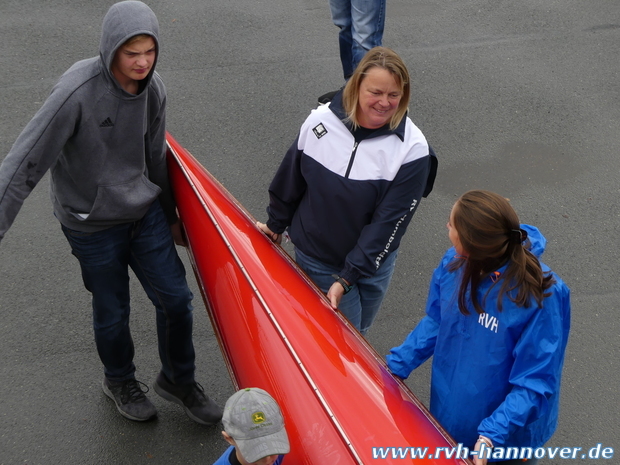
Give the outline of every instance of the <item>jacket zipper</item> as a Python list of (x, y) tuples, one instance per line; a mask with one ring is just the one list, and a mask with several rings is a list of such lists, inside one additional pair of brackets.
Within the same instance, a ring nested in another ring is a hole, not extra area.
[(354, 161), (359, 143), (358, 141), (355, 141), (353, 148), (348, 166), (345, 174), (345, 178), (348, 178)]

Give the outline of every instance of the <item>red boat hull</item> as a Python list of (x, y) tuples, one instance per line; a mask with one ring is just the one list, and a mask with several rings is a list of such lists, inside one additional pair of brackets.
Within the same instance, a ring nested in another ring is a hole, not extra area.
[[(186, 151), (168, 134), (168, 158), (170, 175), (179, 211), (188, 239), (190, 257), (216, 334), (233, 381), (237, 388), (255, 386), (269, 391), (282, 407), (291, 443), (291, 452), (286, 459), (287, 464), (374, 464), (378, 458), (373, 456), (374, 447), (427, 447), (432, 454), (436, 447), (453, 447), (453, 442), (405, 385), (390, 375), (382, 359), (339, 313), (332, 310), (322, 293), (311, 283), (282, 249), (271, 242), (255, 225), (255, 219)], [(429, 464), (462, 464), (471, 462), (443, 457), (422, 461)], [(397, 463), (412, 463), (420, 460), (399, 458)], [(393, 462), (389, 454), (382, 463)]]

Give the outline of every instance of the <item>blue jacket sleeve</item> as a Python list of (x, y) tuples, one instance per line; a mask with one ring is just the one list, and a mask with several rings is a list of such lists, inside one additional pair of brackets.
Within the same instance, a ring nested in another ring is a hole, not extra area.
[(371, 222), (363, 228), (356, 245), (347, 256), (344, 268), (339, 275), (349, 282), (354, 283), (362, 276), (373, 276), (385, 257), (397, 249), (409, 223), (415, 212), (424, 192), (431, 167), (431, 155), (406, 163), (402, 166), (375, 210)]
[(267, 209), (268, 217), (267, 226), (274, 232), (280, 234), (290, 225), (294, 214), (298, 207), (307, 187), (306, 182), (301, 172), (301, 161), (302, 151), (298, 149), (299, 141), (299, 134), (296, 139), (287, 152), (270, 185), (269, 190), (270, 202)]
[(440, 278), (443, 267), (439, 266), (435, 271), (432, 278), (427, 301), (426, 310), (426, 315), (418, 324), (401, 345), (390, 350), (390, 354), (386, 356), (387, 365), (391, 372), (401, 378), (406, 379), (412, 371), (423, 363), (432, 356), (434, 352), (441, 319), (440, 294)]
[(234, 453), (235, 449), (235, 447), (231, 445), (226, 450), (212, 465), (230, 465), (231, 462), (229, 457)]
[(570, 324), (570, 290), (560, 281), (552, 288), (552, 295), (544, 300), (543, 308), (536, 312), (526, 327), (513, 351), (514, 363), (509, 382), (514, 386), (503, 403), (489, 416), (480, 423), (478, 432), (492, 440), (494, 445), (506, 445), (507, 438), (518, 428), (535, 421), (550, 408), (549, 401), (551, 397), (559, 395), (561, 375)]

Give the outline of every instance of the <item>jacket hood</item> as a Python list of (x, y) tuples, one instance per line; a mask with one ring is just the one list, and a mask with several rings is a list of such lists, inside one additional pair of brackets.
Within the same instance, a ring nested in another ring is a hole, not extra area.
[[(116, 52), (119, 47), (132, 37), (141, 34), (146, 34), (152, 36), (156, 45), (158, 58), (160, 51), (160, 46), (158, 37), (159, 31), (159, 26), (158, 21), (153, 11), (145, 4), (139, 1), (122, 1), (111, 6), (103, 20), (100, 44), (100, 57), (108, 75), (113, 78), (110, 68)], [(147, 78), (147, 83), (151, 79), (155, 69), (155, 64)]]
[(530, 243), (529, 251), (534, 254), (539, 260), (545, 250), (546, 245), (547, 241), (543, 234), (534, 226), (526, 224), (521, 224), (521, 228), (527, 232)]

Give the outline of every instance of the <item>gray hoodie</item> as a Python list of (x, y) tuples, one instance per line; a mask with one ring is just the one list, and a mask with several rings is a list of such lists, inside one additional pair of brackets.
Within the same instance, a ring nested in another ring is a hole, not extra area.
[(124, 1), (111, 6), (103, 21), (99, 56), (77, 62), (62, 76), (41, 108), (20, 135), (0, 167), (0, 241), (12, 223), (25, 199), (47, 171), (51, 169), (51, 197), (56, 217), (68, 228), (86, 232), (95, 232), (118, 224), (136, 221), (143, 217), (151, 204), (159, 197), (169, 222), (175, 222), (177, 217), (168, 179), (165, 152), (165, 115), (166, 93), (162, 80), (153, 69), (141, 83), (138, 95), (131, 94), (122, 89), (109, 69), (117, 49), (130, 38), (139, 34), (148, 34), (154, 38), (159, 56), (158, 21), (151, 9), (140, 1)]

